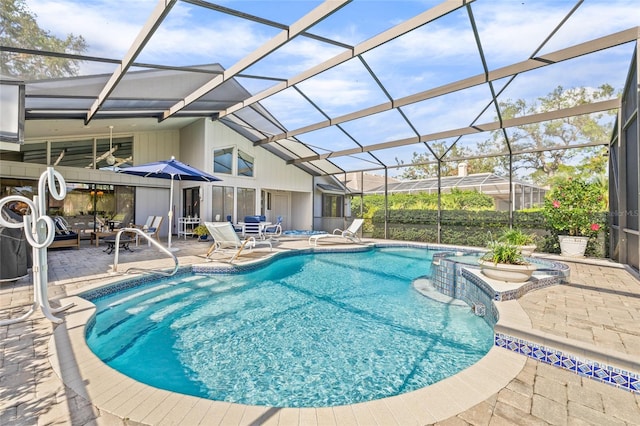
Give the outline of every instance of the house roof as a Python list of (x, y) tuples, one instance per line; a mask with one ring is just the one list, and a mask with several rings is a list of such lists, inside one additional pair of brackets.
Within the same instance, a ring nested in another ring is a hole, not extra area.
[[(441, 178), (440, 186), (443, 190), (454, 188), (468, 190), (476, 190), (486, 193), (508, 193), (510, 185), (516, 185), (543, 190), (547, 189), (542, 187), (514, 179), (511, 181), (506, 177), (490, 173), (480, 173), (463, 176), (447, 176)], [(405, 192), (409, 193), (428, 192), (437, 191), (438, 187), (438, 178), (429, 178), (426, 179), (406, 181), (388, 184), (387, 191), (391, 193), (400, 193)], [(383, 185), (366, 192), (369, 193), (384, 193), (385, 186)]]
[[(52, 133), (76, 135), (113, 125), (120, 129), (127, 126), (181, 127), (202, 116), (220, 121), (289, 163), (317, 176), (356, 171), (374, 171), (414, 164), (414, 154), (426, 154), (434, 162), (453, 159), (433, 147), (435, 142), (475, 148), (494, 131), (503, 129), (504, 147), (486, 155), (518, 154), (510, 146), (515, 126), (610, 110), (620, 106), (616, 97), (542, 114), (534, 113), (504, 121), (498, 103), (508, 99), (538, 99), (560, 85), (594, 87), (607, 83), (622, 89), (639, 31), (633, 17), (636, 6), (634, 1), (550, 2), (510, 2), (454, 0), (439, 2), (352, 1), (348, 0), (283, 2), (233, 2), (234, 9), (211, 2), (191, 0), (160, 0), (138, 25), (139, 32), (124, 51), (111, 55), (90, 51), (83, 55), (32, 49), (28, 46), (1, 46), (5, 56), (69, 58), (81, 64), (78, 77), (39, 80), (20, 74), (26, 85), (26, 138), (43, 138)], [(103, 14), (123, 19), (145, 5), (129, 4), (116, 11), (105, 2)], [(107, 25), (98, 29), (103, 41), (118, 36), (120, 27)], [(237, 28), (249, 28), (253, 38), (239, 38)], [(205, 57), (212, 63), (195, 66), (191, 61)], [(578, 141), (575, 146), (589, 146), (589, 141)], [(184, 39), (170, 38), (179, 30)]]

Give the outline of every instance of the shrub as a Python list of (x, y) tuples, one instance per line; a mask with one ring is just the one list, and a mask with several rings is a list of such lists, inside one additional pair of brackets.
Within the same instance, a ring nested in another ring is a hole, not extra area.
[(594, 236), (603, 227), (603, 223), (598, 221), (597, 212), (605, 211), (605, 204), (600, 185), (573, 178), (569, 178), (564, 182), (555, 186), (547, 195), (543, 211), (550, 227), (560, 233), (567, 233), (571, 236)]

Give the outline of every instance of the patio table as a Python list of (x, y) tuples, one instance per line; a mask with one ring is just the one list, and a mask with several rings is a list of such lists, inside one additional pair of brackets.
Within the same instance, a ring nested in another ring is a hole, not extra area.
[(90, 241), (92, 244), (95, 240), (95, 246), (98, 247), (100, 238), (105, 239), (107, 238), (105, 237), (115, 236), (116, 234), (115, 232), (107, 231), (91, 231)]
[[(119, 242), (119, 247), (127, 251), (133, 252), (129, 246), (130, 243), (135, 241), (135, 238), (129, 236), (121, 235)], [(115, 249), (116, 239), (116, 235), (109, 236), (105, 237), (104, 236), (104, 240), (107, 244), (107, 248), (103, 251), (107, 253), (107, 254), (111, 254)]]

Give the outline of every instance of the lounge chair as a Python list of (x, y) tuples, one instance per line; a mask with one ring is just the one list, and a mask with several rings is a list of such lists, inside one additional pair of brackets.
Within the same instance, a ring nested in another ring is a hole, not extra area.
[(361, 241), (357, 234), (361, 227), (365, 219), (355, 219), (352, 223), (346, 230), (336, 229), (330, 234), (320, 234), (312, 235), (309, 239), (309, 244), (312, 245), (317, 246), (319, 240), (329, 238), (340, 238), (349, 242), (360, 243)]
[(151, 227), (153, 222), (155, 218), (155, 216), (148, 216), (148, 217), (144, 225), (135, 225), (136, 227), (146, 231), (147, 230)]
[(206, 254), (207, 260), (214, 253), (223, 251), (226, 249), (230, 249), (234, 250), (234, 253), (230, 260), (231, 263), (240, 255), (243, 250), (247, 248), (251, 250), (258, 245), (268, 245), (271, 251), (272, 247), (270, 240), (257, 240), (253, 237), (250, 237), (242, 241), (234, 230), (232, 224), (228, 222), (204, 222), (204, 223), (214, 240), (213, 244)]
[(53, 242), (47, 247), (49, 248), (74, 247), (79, 250), (80, 246), (80, 233), (72, 229), (64, 218), (60, 216), (57, 216), (53, 218), (55, 226), (55, 234)]

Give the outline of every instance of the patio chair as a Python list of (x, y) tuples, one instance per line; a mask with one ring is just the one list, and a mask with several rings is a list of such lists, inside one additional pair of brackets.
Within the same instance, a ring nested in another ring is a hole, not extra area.
[(227, 221), (231, 224), (234, 231), (238, 233), (242, 233), (242, 227), (237, 226), (233, 223), (231, 215), (227, 215)]
[(275, 224), (264, 227), (263, 232), (263, 236), (271, 240), (274, 240), (282, 234), (282, 220), (283, 220), (282, 216), (278, 216), (277, 218), (277, 222)]
[(244, 216), (243, 232), (243, 236), (247, 237), (248, 236), (252, 236), (260, 239), (264, 239), (262, 232), (262, 225), (259, 216)]
[(245, 248), (252, 249), (259, 245), (268, 245), (271, 251), (272, 247), (271, 242), (267, 240), (257, 240), (253, 237), (241, 240), (238, 235), (234, 230), (231, 224), (227, 222), (218, 223), (210, 222), (204, 222), (204, 223), (214, 240), (213, 244), (208, 251), (206, 255), (207, 260), (213, 253), (222, 252), (226, 249), (231, 249), (235, 251), (229, 262), (233, 262), (241, 253)]
[[(160, 243), (159, 233), (161, 224), (163, 220), (163, 216), (152, 216), (153, 218), (151, 225), (146, 228), (148, 229), (143, 228), (143, 232), (149, 236), (149, 237), (154, 238)], [(147, 241), (149, 246), (151, 245), (151, 241)]]
[(317, 246), (319, 240), (330, 238), (340, 238), (349, 242), (356, 243), (362, 243), (359, 237), (357, 234), (362, 226), (364, 219), (355, 219), (349, 227), (345, 230), (336, 229), (330, 234), (320, 234), (312, 235), (309, 239), (309, 244), (312, 245)]
[(155, 218), (155, 216), (148, 216), (148, 217), (144, 225), (135, 225), (135, 227), (146, 231), (147, 230), (152, 226), (153, 221)]

